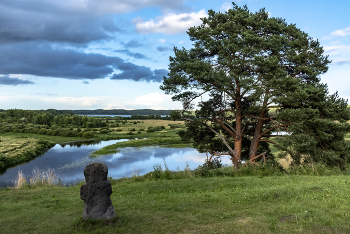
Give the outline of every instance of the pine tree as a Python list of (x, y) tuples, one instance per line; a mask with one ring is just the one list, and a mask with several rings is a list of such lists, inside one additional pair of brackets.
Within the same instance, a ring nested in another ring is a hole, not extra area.
[(243, 159), (253, 163), (261, 157), (265, 158), (269, 153), (269, 143), (291, 155), (295, 163), (299, 164), (302, 157), (308, 162), (316, 162), (342, 167), (350, 160), (349, 145), (344, 139), (345, 134), (349, 132), (349, 114), (346, 110), (347, 102), (336, 94), (328, 95), (327, 85), (320, 83), (320, 75), (328, 71), (329, 57), (323, 55), (324, 50), (318, 41), (313, 39), (293, 24), (287, 24), (284, 19), (270, 17), (264, 8), (254, 13), (250, 12), (246, 6), (240, 7), (233, 3), (233, 8), (224, 13), (208, 10), (208, 18), (203, 18), (200, 26), (189, 28), (187, 32), (194, 44), (191, 50), (174, 48), (175, 56), (170, 58), (169, 73), (160, 87), (167, 94), (171, 94), (174, 101), (181, 101), (183, 105), (183, 116), (195, 107), (195, 101), (199, 104), (195, 112), (196, 118), (186, 118), (187, 130), (178, 134), (184, 139), (194, 139), (194, 146), (203, 152), (208, 151), (212, 156), (229, 155), (237, 169)]

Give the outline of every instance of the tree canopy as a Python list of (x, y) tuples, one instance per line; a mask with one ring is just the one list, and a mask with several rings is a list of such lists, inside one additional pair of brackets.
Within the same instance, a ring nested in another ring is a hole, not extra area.
[(269, 155), (269, 143), (291, 156), (296, 164), (300, 163), (302, 157), (307, 162), (313, 162), (342, 167), (350, 160), (349, 143), (344, 140), (344, 135), (350, 131), (350, 126), (346, 123), (350, 118), (346, 110), (347, 101), (338, 97), (337, 93), (329, 95), (327, 85), (320, 82), (320, 75), (328, 71), (328, 56), (323, 55), (324, 50), (318, 41), (312, 38), (292, 24), (287, 24), (285, 19), (270, 17), (264, 8), (254, 13), (249, 11), (247, 6), (240, 7), (233, 3), (233, 8), (225, 12), (208, 11), (208, 18), (202, 18), (202, 24), (188, 29), (187, 33), (194, 44), (190, 50), (174, 48), (175, 56), (170, 58), (169, 73), (160, 87), (167, 94), (171, 94), (174, 101), (181, 101), (183, 105), (183, 114), (195, 109), (196, 119), (186, 118), (187, 130), (178, 134), (184, 139), (194, 139), (194, 146), (203, 152), (207, 151), (215, 156), (229, 155), (237, 169), (242, 160), (248, 160), (252, 163)]

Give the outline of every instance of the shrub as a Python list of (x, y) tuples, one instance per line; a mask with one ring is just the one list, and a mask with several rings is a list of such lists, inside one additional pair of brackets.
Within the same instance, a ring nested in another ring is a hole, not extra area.
[(59, 136), (60, 134), (61, 129), (60, 131), (60, 129), (57, 129), (53, 130), (54, 131), (50, 134), (53, 136)]
[(84, 138), (90, 138), (94, 137), (94, 134), (91, 132), (83, 132), (85, 133), (81, 136)]
[(73, 131), (68, 130), (64, 130), (60, 132), (60, 136), (65, 137), (75, 137), (76, 135), (77, 134)]
[(42, 135), (46, 135), (47, 134), (47, 130), (43, 128), (44, 129), (41, 129), (37, 132)]

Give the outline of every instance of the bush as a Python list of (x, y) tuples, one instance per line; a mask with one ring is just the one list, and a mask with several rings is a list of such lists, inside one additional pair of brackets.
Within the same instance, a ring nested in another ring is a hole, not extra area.
[(51, 135), (54, 136), (59, 136), (60, 134), (61, 129), (60, 131), (60, 129), (56, 129), (52, 131)]
[(69, 130), (64, 130), (60, 132), (60, 136), (65, 137), (75, 137), (76, 135), (77, 134), (73, 131)]
[(91, 132), (84, 132), (82, 136), (84, 138), (90, 138), (94, 137), (94, 134)]
[(43, 128), (44, 129), (41, 129), (37, 132), (41, 135), (46, 135), (47, 134), (47, 130)]
[(199, 165), (197, 170), (195, 170), (195, 175), (197, 175), (203, 177), (210, 177), (214, 175), (212, 174), (218, 174), (216, 173), (211, 173), (210, 170), (212, 170), (217, 169), (222, 167), (221, 158), (219, 157), (213, 157), (211, 161), (210, 161), (206, 159), (204, 164), (203, 165)]
[(106, 129), (101, 129), (99, 132), (103, 134), (107, 134), (109, 131)]
[(147, 132), (150, 132), (161, 131), (166, 128), (164, 127), (166, 126), (157, 126), (155, 127), (149, 127), (147, 130)]

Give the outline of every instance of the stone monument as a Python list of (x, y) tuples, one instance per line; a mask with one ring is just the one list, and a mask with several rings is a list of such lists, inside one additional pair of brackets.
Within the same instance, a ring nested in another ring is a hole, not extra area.
[(112, 189), (111, 184), (109, 180), (107, 180), (108, 168), (104, 163), (95, 162), (86, 166), (84, 170), (84, 174), (86, 183), (81, 186), (80, 192), (80, 196), (83, 201), (84, 199), (84, 209), (82, 217), (84, 219), (110, 220), (116, 217), (115, 210), (112, 204), (110, 197), (112, 193)]

